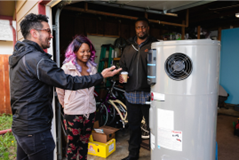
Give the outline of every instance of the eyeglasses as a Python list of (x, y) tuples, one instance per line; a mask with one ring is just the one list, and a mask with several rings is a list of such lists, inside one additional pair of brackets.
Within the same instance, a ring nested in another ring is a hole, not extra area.
[(45, 31), (49, 33), (50, 34), (52, 34), (52, 32), (50, 28), (46, 28), (48, 29), (37, 29), (35, 30), (41, 31)]
[(140, 29), (146, 29), (147, 26), (139, 26), (135, 27), (137, 30)]

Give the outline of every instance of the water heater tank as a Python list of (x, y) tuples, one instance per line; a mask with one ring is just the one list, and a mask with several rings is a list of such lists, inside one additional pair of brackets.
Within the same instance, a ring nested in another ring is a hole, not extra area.
[[(165, 41), (152, 43), (150, 54), (155, 53), (151, 56), (148, 56), (148, 81), (151, 86), (150, 128), (151, 132), (151, 160), (215, 160), (216, 132), (217, 106), (219, 75), (220, 45), (219, 41), (206, 39), (204, 40), (192, 40), (170, 41)], [(155, 57), (150, 61), (150, 57)], [(152, 78), (156, 82), (152, 82)]]

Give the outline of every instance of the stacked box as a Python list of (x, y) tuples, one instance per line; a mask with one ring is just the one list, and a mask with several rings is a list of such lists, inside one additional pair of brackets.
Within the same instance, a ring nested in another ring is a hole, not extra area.
[(90, 137), (90, 140), (88, 144), (88, 154), (91, 155), (98, 156), (104, 158), (106, 158), (116, 150), (116, 140), (114, 138), (105, 143), (98, 142), (93, 140), (92, 134)]

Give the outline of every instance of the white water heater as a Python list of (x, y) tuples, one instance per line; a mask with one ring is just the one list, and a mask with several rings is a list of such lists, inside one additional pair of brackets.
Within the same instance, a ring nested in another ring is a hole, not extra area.
[(152, 43), (151, 50), (148, 55), (148, 81), (151, 86), (151, 96), (150, 119), (149, 123), (151, 134), (150, 138), (151, 148), (151, 160), (215, 160), (216, 138), (217, 106), (219, 79), (220, 41), (206, 39), (204, 40), (191, 40), (169, 41), (164, 41)]

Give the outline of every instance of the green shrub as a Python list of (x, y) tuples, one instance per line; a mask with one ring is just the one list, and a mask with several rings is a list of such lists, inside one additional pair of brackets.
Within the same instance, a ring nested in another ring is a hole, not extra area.
[[(16, 159), (16, 152), (17, 144), (15, 139), (12, 133), (10, 132), (7, 133), (3, 135), (0, 135), (0, 159), (3, 160), (12, 160)], [(4, 114), (0, 116), (0, 130), (4, 130), (9, 129), (11, 128), (12, 120), (12, 116), (10, 115), (4, 115)]]
[(3, 114), (1, 115), (0, 116), (0, 130), (10, 129), (12, 124), (12, 115), (7, 115)]

